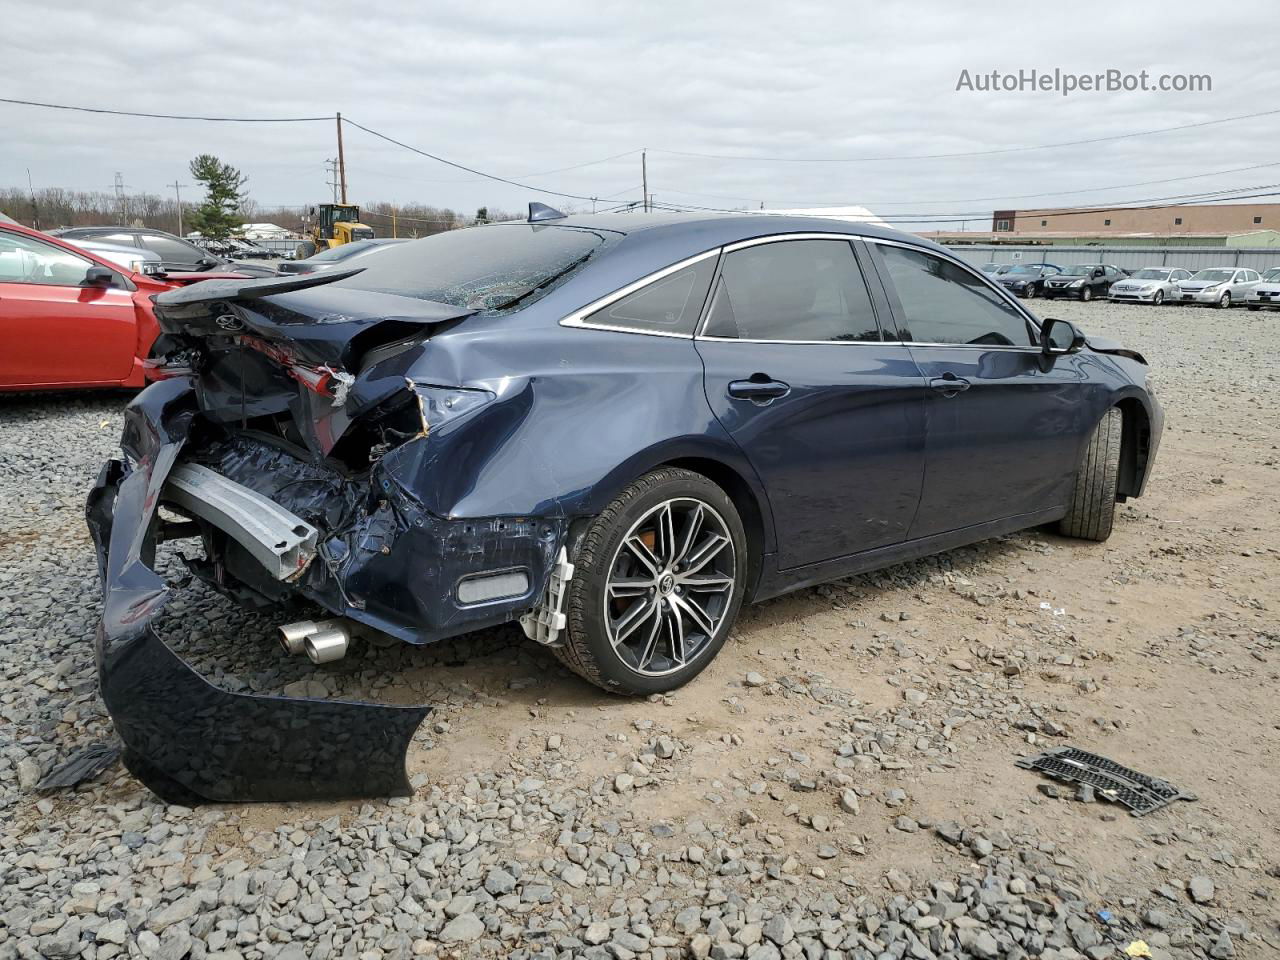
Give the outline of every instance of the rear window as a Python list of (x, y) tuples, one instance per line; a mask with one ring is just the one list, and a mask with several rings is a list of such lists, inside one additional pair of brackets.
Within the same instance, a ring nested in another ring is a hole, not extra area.
[(339, 282), (340, 286), (412, 297), (475, 309), (486, 316), (520, 309), (541, 298), (619, 240), (622, 235), (607, 231), (542, 224), (513, 223), (489, 225), (450, 231), (394, 247), (367, 261), (368, 267), (359, 275)]

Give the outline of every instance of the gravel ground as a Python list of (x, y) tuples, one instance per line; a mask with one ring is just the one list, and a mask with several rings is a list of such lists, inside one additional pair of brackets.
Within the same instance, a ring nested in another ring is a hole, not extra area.
[[(1122, 507), (1112, 540), (1097, 546), (1034, 530), (751, 607), (718, 660), (699, 680), (672, 696), (636, 702), (610, 698), (570, 676), (510, 627), (423, 650), (359, 646), (344, 662), (319, 669), (281, 657), (270, 637), (272, 624), (187, 583), (167, 610), (162, 632), (209, 677), (229, 688), (436, 704), (410, 752), (413, 798), (349, 803), (164, 807), (117, 766), (74, 791), (34, 792), (40, 775), (79, 746), (110, 738), (110, 725), (96, 696), (90, 638), (99, 605), (94, 562), (80, 512), (84, 493), (117, 441), (125, 393), (0, 398), (0, 957), (351, 957), (676, 958), (1108, 958), (1141, 939), (1155, 957), (1274, 957), (1279, 949), (1280, 844), (1275, 820), (1280, 579), (1280, 421), (1275, 314), (1056, 302), (1047, 311), (1143, 350), (1152, 359), (1170, 421), (1148, 497)], [(1015, 757), (1067, 742), (1168, 779), (1200, 797), (1140, 819), (1012, 766)]]

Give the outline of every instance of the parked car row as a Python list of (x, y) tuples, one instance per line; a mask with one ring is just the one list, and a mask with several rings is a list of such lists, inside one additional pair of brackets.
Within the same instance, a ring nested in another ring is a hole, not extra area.
[(232, 261), (219, 257), (189, 241), (164, 231), (149, 228), (122, 226), (96, 226), (67, 228), (51, 231), (52, 235), (78, 245), (86, 239), (129, 246), (152, 251), (158, 254), (164, 270), (194, 273), (231, 271), (250, 277), (270, 277), (276, 274), (274, 267)]
[(1163, 266), (1146, 267), (1132, 272), (1111, 264), (1080, 264), (1064, 267), (1049, 263), (1027, 264), (1006, 264), (986, 263), (981, 270), (1016, 296), (1027, 298), (1042, 296), (1046, 298), (1069, 297), (1086, 301), (1101, 297), (1120, 302), (1196, 304), (1225, 308), (1245, 303), (1251, 310), (1280, 307), (1280, 266), (1261, 273), (1248, 268), (1233, 267), (1207, 268), (1194, 273), (1184, 268)]

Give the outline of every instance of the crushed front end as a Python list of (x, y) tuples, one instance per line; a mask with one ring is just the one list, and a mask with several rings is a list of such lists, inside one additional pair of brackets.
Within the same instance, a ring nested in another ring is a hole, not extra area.
[(243, 604), (255, 607), (319, 604), (331, 614), (411, 643), (423, 643), (516, 618), (536, 604), (564, 540), (566, 521), (551, 517), (455, 517), (440, 507), (473, 441), (451, 439), (461, 421), (484, 415), (493, 397), (485, 391), (420, 383), (412, 377), (412, 364), (433, 331), (467, 314), (435, 303), (395, 316), (374, 294), (343, 304), (341, 291), (321, 308), (304, 294), (278, 295), (301, 284), (296, 281), (185, 288), (157, 299), (162, 336), (155, 382), (128, 406), (122, 445), (124, 457), (107, 462), (86, 506), (104, 587), (104, 612), (96, 644), (102, 695), (126, 748), (128, 768), (162, 797), (180, 801), (280, 800), (406, 794), (405, 753), (428, 708), (248, 695), (224, 691), (201, 677), (164, 644), (151, 625), (169, 591), (154, 567), (157, 542), (173, 539), (199, 545), (185, 560), (192, 573)]

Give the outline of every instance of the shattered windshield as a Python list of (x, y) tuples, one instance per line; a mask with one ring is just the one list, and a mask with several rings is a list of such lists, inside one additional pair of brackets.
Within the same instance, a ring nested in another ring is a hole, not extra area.
[(394, 247), (369, 260), (363, 273), (339, 282), (340, 286), (412, 297), (466, 307), (491, 315), (533, 303), (620, 239), (621, 235), (608, 231), (554, 225), (515, 223), (480, 226), (450, 231)]

